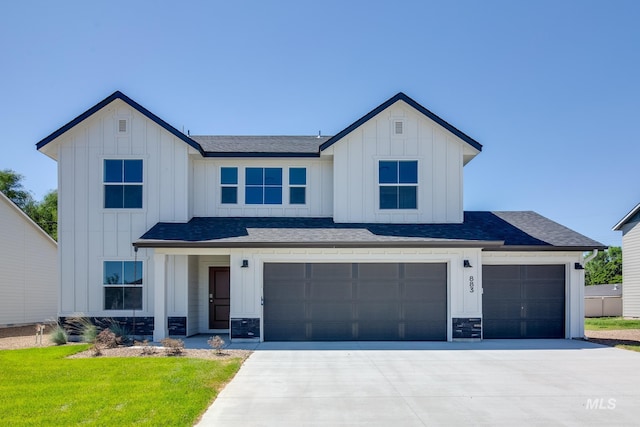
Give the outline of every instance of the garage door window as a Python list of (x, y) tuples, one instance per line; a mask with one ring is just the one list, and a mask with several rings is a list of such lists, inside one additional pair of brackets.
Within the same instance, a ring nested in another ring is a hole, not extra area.
[(378, 176), (379, 184), (379, 205), (380, 209), (417, 209), (418, 161), (389, 161), (387, 160), (379, 162), (379, 172)]

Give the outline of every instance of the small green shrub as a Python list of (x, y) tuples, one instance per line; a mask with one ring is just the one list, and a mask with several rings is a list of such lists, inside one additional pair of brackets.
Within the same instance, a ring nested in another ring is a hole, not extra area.
[(58, 324), (53, 327), (50, 337), (51, 341), (57, 345), (63, 345), (67, 343), (68, 341), (68, 336), (66, 330), (60, 325)]
[(184, 342), (179, 339), (166, 338), (161, 341), (167, 355), (170, 356), (179, 356), (183, 354), (184, 348)]
[(98, 333), (98, 329), (96, 325), (94, 325), (90, 318), (86, 317), (80, 314), (67, 318), (65, 321), (65, 325), (67, 330), (73, 335), (80, 336), (84, 342), (91, 343), (95, 342), (96, 337)]

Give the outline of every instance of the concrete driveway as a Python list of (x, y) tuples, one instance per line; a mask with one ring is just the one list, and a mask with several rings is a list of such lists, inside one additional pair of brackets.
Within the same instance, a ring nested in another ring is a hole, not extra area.
[(230, 384), (223, 390), (198, 425), (203, 426), (385, 426), (518, 425), (638, 425), (640, 421), (640, 353), (606, 347), (580, 341), (558, 340), (486, 340), (480, 343), (265, 343), (259, 345)]

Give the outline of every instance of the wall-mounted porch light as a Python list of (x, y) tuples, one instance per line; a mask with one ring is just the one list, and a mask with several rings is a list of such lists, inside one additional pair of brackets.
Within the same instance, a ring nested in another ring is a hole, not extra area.
[(582, 264), (577, 262), (574, 264), (574, 268), (577, 270), (584, 270), (584, 268)]
[(247, 268), (249, 267), (249, 263), (247, 259), (243, 259), (242, 262), (242, 263), (241, 267), (243, 268)]
[(472, 268), (472, 265), (471, 265), (469, 260), (465, 259), (463, 262), (463, 267), (466, 268)]

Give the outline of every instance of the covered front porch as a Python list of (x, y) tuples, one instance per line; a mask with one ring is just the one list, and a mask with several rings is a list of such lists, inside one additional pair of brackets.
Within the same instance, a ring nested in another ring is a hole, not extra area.
[[(234, 306), (240, 309), (247, 298), (246, 292), (238, 281), (245, 275), (250, 274), (250, 262), (239, 254), (233, 254), (228, 251), (179, 248), (169, 250), (155, 247), (153, 257), (153, 282), (151, 287), (153, 310), (155, 318), (153, 336), (154, 341), (159, 341), (168, 336), (183, 336), (188, 337), (204, 334), (208, 336), (226, 334), (230, 334), (230, 320), (234, 311)], [(236, 309), (236, 313), (242, 315), (242, 311)]]

